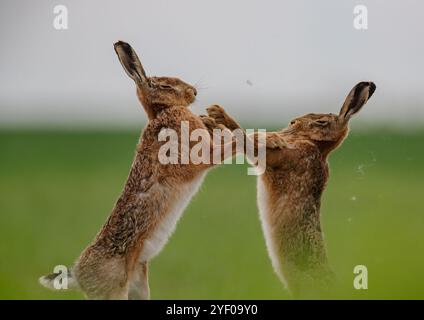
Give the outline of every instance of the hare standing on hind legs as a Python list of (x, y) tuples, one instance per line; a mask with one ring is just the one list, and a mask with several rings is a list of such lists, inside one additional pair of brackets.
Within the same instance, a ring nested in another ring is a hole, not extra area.
[[(190, 132), (196, 129), (207, 130), (213, 120), (207, 117), (201, 118), (191, 112), (188, 107), (195, 99), (197, 93), (194, 87), (176, 78), (164, 77), (147, 77), (145, 72), (135, 52), (128, 43), (118, 42), (114, 47), (121, 63), (126, 72), (136, 83), (138, 97), (148, 116), (148, 123), (142, 134), (130, 172), (124, 189), (107, 221), (92, 243), (82, 253), (69, 274), (69, 286), (82, 290), (89, 299), (149, 299), (148, 270), (148, 261), (160, 251), (167, 241), (184, 209), (200, 185), (207, 170), (213, 164), (181, 164), (181, 159), (175, 164), (161, 164), (158, 157), (160, 148), (163, 143), (158, 141), (158, 136), (163, 128), (172, 129), (177, 132), (179, 145), (183, 144), (181, 137), (181, 121), (188, 121)], [(40, 282), (47, 287), (52, 288), (57, 274), (51, 274), (40, 278)], [(233, 148), (235, 141), (220, 147), (221, 148)], [(211, 145), (211, 155), (216, 147)], [(189, 150), (193, 146), (190, 141)]]
[[(320, 209), (321, 197), (329, 176), (329, 170), (327, 160), (329, 153), (338, 147), (348, 134), (348, 123), (352, 115), (358, 112), (373, 94), (376, 88), (373, 82), (361, 82), (354, 87), (348, 95), (338, 115), (334, 114), (308, 114), (293, 120), (287, 128), (280, 131), (266, 134), (266, 169), (263, 175), (258, 178), (258, 205), (267, 248), (274, 269), (279, 277), (294, 295), (312, 293), (315, 289), (319, 290), (332, 280), (332, 273), (328, 265), (325, 245), (320, 220)], [(232, 130), (241, 128), (219, 105), (208, 108), (208, 113), (216, 122)], [(252, 139), (257, 138), (257, 132)]]

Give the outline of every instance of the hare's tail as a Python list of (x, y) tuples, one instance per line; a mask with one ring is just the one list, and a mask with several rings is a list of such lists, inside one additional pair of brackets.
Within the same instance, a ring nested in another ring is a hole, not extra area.
[(47, 288), (52, 290), (71, 289), (80, 289), (76, 278), (71, 268), (67, 268), (65, 272), (52, 273), (43, 276), (39, 278), (39, 283), (43, 286)]

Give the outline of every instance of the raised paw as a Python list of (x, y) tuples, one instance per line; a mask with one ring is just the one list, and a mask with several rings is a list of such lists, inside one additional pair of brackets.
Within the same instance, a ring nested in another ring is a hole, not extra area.
[(232, 137), (232, 134), (230, 130), (221, 124), (217, 124), (215, 120), (212, 118), (208, 116), (204, 115), (200, 115), (200, 118), (204, 124), (214, 142), (217, 141), (221, 141), (221, 143), (224, 143), (222, 139), (224, 139), (222, 135), (226, 130)]
[(217, 128), (218, 128), (218, 124), (216, 122), (213, 118), (206, 115), (200, 115), (200, 118), (207, 129), (211, 135), (213, 134), (213, 130)]
[(205, 115), (200, 115), (200, 118), (210, 133), (212, 133), (214, 129), (227, 130), (229, 129), (224, 126), (224, 125), (217, 123), (215, 119), (209, 116)]
[(289, 147), (287, 143), (283, 138), (282, 136), (277, 133), (273, 132), (269, 133), (266, 133), (266, 147), (271, 149), (275, 149), (277, 148), (281, 149)]
[(240, 128), (239, 124), (229, 116), (226, 112), (221, 106), (217, 105), (210, 105), (206, 110), (208, 114), (208, 116), (214, 119), (217, 124), (222, 125), (231, 130), (232, 131)]

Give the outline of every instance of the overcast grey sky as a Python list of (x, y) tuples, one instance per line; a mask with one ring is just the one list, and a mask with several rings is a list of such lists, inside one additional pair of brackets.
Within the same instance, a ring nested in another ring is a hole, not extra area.
[[(146, 118), (139, 106), (132, 81), (125, 75), (115, 55), (112, 44), (117, 40), (124, 40), (134, 45), (148, 74), (177, 76), (200, 87), (198, 100), (192, 109), (200, 114), (208, 104), (221, 103), (228, 111), (244, 121), (283, 124), (290, 118), (306, 112), (337, 112), (345, 96), (354, 84), (362, 80), (372, 80), (379, 86), (376, 93), (357, 120), (373, 122), (382, 119), (402, 123), (424, 119), (424, 40), (424, 2), (419, 0), (366, 0), (360, 1), (342, 0), (292, 0), (288, 1), (268, 0), (157, 0), (85, 1), (7, 0), (0, 3), (0, 36), (1, 40), (0, 63), (0, 126), (13, 126), (24, 123), (75, 124), (109, 123), (117, 125), (132, 125), (143, 122)], [(69, 15), (69, 29), (57, 31), (53, 27), (53, 7), (59, 4), (67, 5)], [(359, 31), (353, 28), (353, 7), (364, 3), (368, 8), (369, 29)]]

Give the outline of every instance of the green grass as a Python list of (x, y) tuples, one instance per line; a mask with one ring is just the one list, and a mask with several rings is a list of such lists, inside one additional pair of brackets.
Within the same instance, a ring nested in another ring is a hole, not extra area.
[[(54, 266), (60, 264), (70, 265), (95, 235), (107, 217), (124, 184), (133, 156), (138, 132), (78, 132), (2, 131), (0, 135), (0, 299), (82, 299), (82, 294), (75, 292), (51, 292), (39, 286), (37, 280), (40, 275), (51, 272)], [(353, 129), (350, 138), (330, 157), (331, 177), (323, 198), (322, 215), (331, 264), (338, 275), (342, 288), (332, 295), (337, 298), (381, 299), (386, 298), (424, 298), (424, 214), (423, 210), (424, 182), (424, 132), (401, 134), (386, 132), (357, 133)], [(288, 299), (289, 295), (273, 273), (266, 251), (256, 208), (255, 177), (246, 175), (247, 167), (239, 165), (225, 165), (212, 171), (186, 211), (170, 241), (160, 255), (150, 263), (150, 284), (152, 299)], [(369, 290), (353, 290), (353, 267), (359, 264), (367, 265), (369, 273)]]

